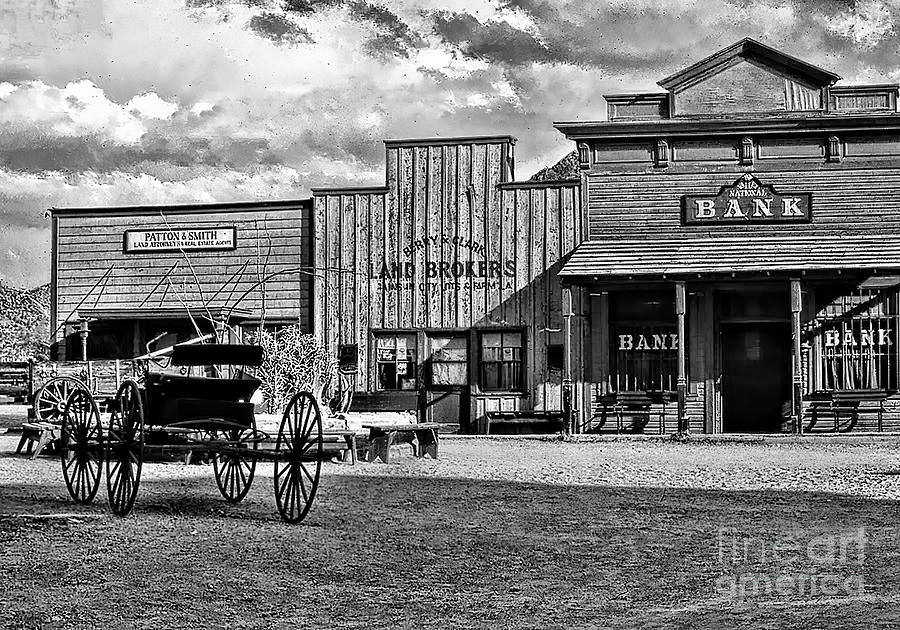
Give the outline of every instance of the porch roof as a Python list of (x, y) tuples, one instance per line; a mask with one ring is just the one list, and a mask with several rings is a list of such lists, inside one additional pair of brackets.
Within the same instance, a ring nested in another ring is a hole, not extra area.
[(577, 277), (620, 278), (675, 276), (803, 272), (900, 270), (900, 235), (846, 235), (812, 236), (791, 234), (775, 236), (750, 235), (705, 237), (687, 236), (660, 238), (587, 241), (578, 246), (560, 271), (560, 276), (573, 279)]

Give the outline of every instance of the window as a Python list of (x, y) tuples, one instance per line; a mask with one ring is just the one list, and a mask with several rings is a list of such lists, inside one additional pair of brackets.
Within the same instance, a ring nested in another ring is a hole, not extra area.
[(416, 386), (415, 379), (417, 359), (416, 344), (416, 335), (411, 334), (404, 334), (376, 335), (376, 389), (381, 390), (415, 390)]
[(672, 391), (676, 389), (677, 377), (678, 338), (673, 295), (638, 293), (632, 294), (621, 293), (610, 296), (610, 360), (609, 390), (614, 392), (629, 391)]
[(523, 388), (523, 336), (521, 332), (483, 332), (481, 337), (480, 383), (483, 390), (515, 390)]
[(844, 389), (876, 389), (895, 390), (897, 386), (897, 306), (897, 288), (891, 287), (876, 289), (859, 289), (850, 294), (839, 296), (826, 305), (819, 313), (822, 386), (825, 390)]
[(466, 335), (455, 335), (451, 336), (434, 336), (430, 338), (430, 363), (429, 386), (459, 386), (468, 384), (468, 339)]

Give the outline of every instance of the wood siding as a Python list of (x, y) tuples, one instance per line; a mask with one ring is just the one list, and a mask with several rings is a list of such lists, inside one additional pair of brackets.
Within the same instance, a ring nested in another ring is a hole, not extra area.
[[(54, 327), (61, 332), (63, 323), (77, 318), (77, 309), (132, 311), (134, 319), (141, 319), (150, 311), (185, 311), (185, 307), (237, 308), (250, 312), (251, 319), (259, 319), (265, 310), (266, 319), (298, 321), (305, 329), (311, 325), (311, 280), (310, 203), (300, 202), (284, 207), (261, 209), (252, 208), (208, 209), (196, 205), (189, 213), (181, 209), (145, 208), (138, 212), (113, 208), (82, 213), (62, 212), (54, 216), (53, 261)], [(237, 235), (236, 249), (227, 251), (154, 251), (150, 253), (123, 253), (124, 231), (135, 229), (168, 229), (235, 226)], [(265, 280), (266, 276), (290, 269), (294, 271)]]
[(783, 75), (750, 60), (736, 59), (734, 64), (696, 84), (678, 90), (674, 98), (676, 115), (689, 114), (720, 114), (765, 111), (785, 111), (816, 110), (822, 108), (822, 95), (818, 88), (806, 85), (794, 77)]
[[(314, 213), (316, 264), (325, 270), (317, 280), (315, 295), (317, 332), (334, 353), (340, 344), (358, 344), (357, 391), (375, 392), (371, 339), (372, 330), (445, 331), (467, 332), (476, 329), (513, 329), (524, 330), (527, 389), (523, 396), (481, 394), (473, 384), (473, 421), (490, 408), (508, 408), (514, 398), (519, 408), (559, 408), (561, 372), (548, 370), (545, 351), (549, 343), (562, 343), (563, 324), (560, 287), (556, 275), (564, 259), (581, 241), (584, 233), (579, 182), (541, 183), (510, 183), (512, 143), (495, 140), (387, 145), (385, 189), (323, 189), (314, 191)], [(477, 343), (470, 353), (470, 361), (477, 359)]]
[(608, 174), (594, 173), (589, 176), (589, 233), (592, 240), (648, 238), (679, 235), (683, 237), (708, 238), (716, 232), (729, 237), (765, 235), (867, 234), (900, 229), (900, 199), (895, 195), (900, 182), (900, 164), (894, 167), (862, 169), (842, 168), (815, 170), (770, 170), (756, 173), (757, 179), (779, 191), (812, 193), (813, 221), (809, 224), (778, 224), (711, 226), (705, 225), (681, 225), (681, 199), (683, 195), (715, 195), (721, 186), (731, 185), (743, 172), (736, 168), (715, 172), (705, 171), (672, 173)]

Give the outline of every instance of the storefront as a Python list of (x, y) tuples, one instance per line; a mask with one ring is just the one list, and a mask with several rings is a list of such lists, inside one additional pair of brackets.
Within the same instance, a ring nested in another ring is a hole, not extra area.
[(53, 210), (53, 321), (58, 359), (141, 354), (150, 340), (177, 341), (222, 325), (234, 329), (296, 322), (315, 333), (340, 361), (343, 384), (355, 391), (355, 404), (373, 409), (418, 409), (421, 418), (479, 431), (487, 411), (559, 410), (572, 400), (574, 431), (737, 432), (900, 430), (900, 199), (900, 124), (896, 85), (839, 86), (839, 76), (746, 39), (660, 82), (662, 93), (607, 96), (608, 118), (601, 122), (561, 122), (555, 126), (577, 145), (580, 180), (514, 182), (514, 138), (503, 136), (387, 141), (385, 186), (314, 189), (311, 200), (244, 204)]
[(679, 428), (708, 433), (900, 429), (898, 398), (898, 287), (900, 283), (900, 123), (896, 85), (838, 86), (838, 76), (746, 39), (660, 82), (664, 93), (609, 96), (606, 122), (559, 122), (555, 126), (578, 146), (585, 206), (586, 235), (559, 272), (566, 292), (572, 292), (575, 317), (586, 334), (567, 337), (567, 351), (586, 360), (573, 362), (572, 379), (581, 385), (575, 429), (585, 431), (635, 430), (669, 433)]
[(557, 275), (565, 258), (583, 238), (579, 180), (548, 182), (513, 182), (515, 140), (509, 136), (386, 141), (386, 186), (377, 188), (314, 189), (314, 212), (316, 281), (313, 303), (317, 334), (339, 357), (352, 379), (356, 405), (382, 409), (418, 409), (421, 418), (460, 426), (461, 431), (478, 431), (486, 410), (560, 409), (563, 374), (565, 307)]
[(51, 299), (52, 356), (58, 360), (130, 358), (145, 353), (148, 345), (162, 347), (219, 329), (233, 336), (241, 336), (246, 328), (296, 323), (308, 328), (311, 324), (311, 200), (304, 201), (157, 206), (51, 209), (52, 248)]

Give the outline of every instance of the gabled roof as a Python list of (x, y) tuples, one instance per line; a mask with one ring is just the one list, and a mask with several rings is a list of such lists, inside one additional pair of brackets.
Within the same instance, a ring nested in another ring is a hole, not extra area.
[(805, 79), (810, 83), (819, 87), (829, 86), (840, 80), (840, 76), (810, 64), (772, 48), (750, 38), (744, 38), (736, 43), (658, 82), (660, 86), (669, 91), (677, 91), (680, 87), (694, 83), (716, 73), (733, 62), (736, 57), (742, 57), (759, 61), (768, 66), (785, 70), (792, 74)]

